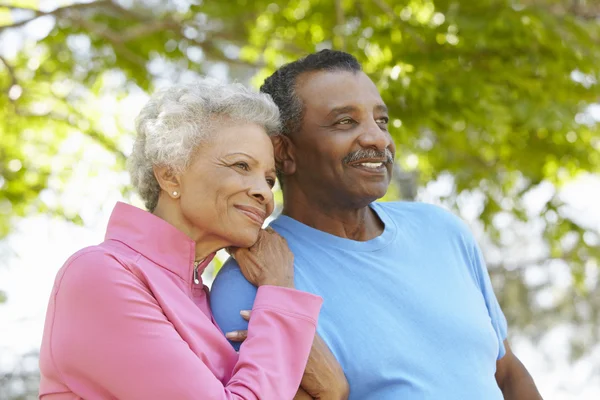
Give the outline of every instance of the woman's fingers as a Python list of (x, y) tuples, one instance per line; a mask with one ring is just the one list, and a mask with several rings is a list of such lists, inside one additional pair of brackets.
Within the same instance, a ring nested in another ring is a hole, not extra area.
[(251, 311), (249, 310), (242, 310), (241, 312), (240, 310), (240, 315), (247, 321), (249, 321), (251, 315)]
[(234, 260), (235, 258), (235, 252), (239, 249), (235, 247), (228, 247), (224, 249), (226, 250), (226, 251)]
[[(232, 331), (225, 334), (226, 338), (233, 341), (244, 341), (247, 337), (248, 331), (246, 330), (239, 330), (237, 331)], [(240, 310), (240, 315), (247, 321), (249, 321), (251, 315), (251, 311), (249, 310), (242, 310), (241, 312)]]
[(248, 330), (240, 330), (238, 331), (234, 331), (225, 333), (226, 338), (233, 341), (240, 342), (244, 341), (247, 337)]

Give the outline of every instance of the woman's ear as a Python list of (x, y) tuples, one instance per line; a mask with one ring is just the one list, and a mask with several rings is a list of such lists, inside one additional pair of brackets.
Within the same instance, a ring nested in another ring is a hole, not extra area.
[(179, 175), (175, 174), (171, 167), (163, 166), (154, 166), (153, 169), (154, 174), (162, 190), (164, 190), (170, 197), (175, 198), (179, 198), (181, 194), (180, 186), (180, 179)]
[(274, 148), (274, 152), (276, 167), (283, 175), (291, 175), (295, 173), (296, 167), (295, 161), (294, 146), (289, 137), (282, 135), (278, 135), (271, 138)]

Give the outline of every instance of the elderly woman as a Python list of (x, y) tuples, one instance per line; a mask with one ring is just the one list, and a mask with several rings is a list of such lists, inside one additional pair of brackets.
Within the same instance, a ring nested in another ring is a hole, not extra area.
[[(272, 187), (275, 181), (273, 150), (269, 136), (278, 132), (278, 110), (267, 95), (255, 93), (239, 85), (229, 85), (203, 80), (194, 85), (172, 87), (153, 96), (141, 112), (137, 122), (137, 138), (130, 161), (132, 181), (146, 203), (147, 211), (122, 203), (116, 205), (109, 222), (104, 243), (75, 252), (58, 273), (48, 308), (40, 358), (41, 376), (40, 399), (292, 399), (298, 389), (313, 340), (321, 298), (293, 289), (293, 257), (283, 239), (273, 232), (260, 229), (265, 219), (273, 210)], [(250, 248), (235, 250), (248, 261), (241, 263), (245, 276), (259, 287), (245, 343), (237, 354), (214, 322), (200, 275), (217, 250), (224, 248)]]

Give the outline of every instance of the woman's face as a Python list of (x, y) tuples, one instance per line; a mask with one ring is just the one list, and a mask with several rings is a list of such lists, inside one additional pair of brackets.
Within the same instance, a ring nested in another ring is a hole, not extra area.
[(253, 123), (244, 124), (225, 122), (205, 145), (200, 146), (187, 170), (180, 176), (180, 204), (183, 216), (194, 231), (202, 232), (200, 240), (216, 241), (222, 247), (249, 247), (255, 243), (264, 220), (273, 212), (273, 199), (272, 188), (276, 180), (272, 142), (263, 128)]

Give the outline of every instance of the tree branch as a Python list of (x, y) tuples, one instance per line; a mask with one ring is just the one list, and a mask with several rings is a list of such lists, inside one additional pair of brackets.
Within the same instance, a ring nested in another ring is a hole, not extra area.
[(338, 37), (340, 38), (342, 46), (342, 50), (345, 51), (346, 49), (346, 43), (344, 29), (345, 23), (345, 19), (343, 7), (341, 1), (343, 0), (335, 0), (336, 18), (336, 27), (338, 31)]
[(3, 56), (0, 55), (0, 62), (7, 68), (10, 78), (10, 83), (8, 87), (9, 91), (13, 86), (18, 84), (18, 83), (14, 69)]
[(77, 15), (72, 17), (72, 21), (76, 24), (92, 33), (97, 35), (107, 40), (117, 51), (117, 55), (121, 54), (125, 58), (132, 63), (144, 69), (146, 65), (146, 60), (125, 46), (125, 41), (123, 37), (105, 26), (96, 23), (90, 20), (81, 17)]
[(396, 16), (392, 8), (386, 3), (382, 0), (372, 0), (380, 9), (394, 19), (396, 19)]
[(381, 9), (385, 13), (393, 20), (400, 22), (402, 27), (406, 30), (412, 33), (414, 37), (417, 41), (418, 46), (423, 50), (425, 49), (426, 45), (425, 41), (415, 32), (413, 28), (408, 26), (405, 21), (402, 20), (387, 3), (383, 0), (372, 0), (375, 5)]
[(181, 29), (181, 25), (171, 20), (164, 20), (162, 21), (152, 21), (152, 23), (146, 23), (137, 25), (128, 29), (119, 36), (123, 42), (127, 42), (138, 38), (148, 36), (160, 31), (169, 30), (177, 30)]
[[(0, 5), (9, 9), (29, 11), (34, 13), (33, 17), (10, 25), (0, 26), (0, 33), (3, 29), (21, 26), (42, 16), (51, 15), (58, 17), (67, 17), (76, 25), (108, 41), (115, 50), (117, 56), (121, 56), (130, 62), (142, 68), (146, 66), (146, 60), (127, 47), (127, 42), (137, 39), (165, 30), (169, 30), (177, 34), (180, 39), (188, 41), (202, 48), (206, 54), (218, 61), (253, 67), (260, 67), (261, 65), (248, 63), (241, 60), (232, 59), (224, 56), (218, 47), (211, 43), (187, 38), (183, 33), (183, 29), (186, 25), (184, 21), (178, 21), (172, 18), (167, 18), (159, 20), (131, 11), (110, 0), (99, 0), (91, 3), (79, 3), (57, 8), (51, 11), (43, 11), (31, 8), (6, 5)], [(128, 17), (140, 23), (122, 32), (116, 32), (107, 27), (92, 21), (88, 18), (83, 18), (77, 11), (85, 9), (96, 8), (105, 6), (113, 12)]]
[(557, 17), (564, 17), (568, 15), (587, 21), (598, 20), (600, 19), (600, 7), (596, 5), (592, 5), (591, 2), (587, 5), (580, 0), (572, 0), (570, 5), (559, 3), (548, 5), (546, 0), (545, 1), (531, 0), (525, 4), (529, 7), (541, 11), (548, 12)]
[(79, 10), (88, 9), (111, 3), (111, 0), (99, 0), (91, 3), (75, 3), (67, 6), (59, 7), (50, 11), (42, 11), (37, 9), (15, 6), (0, 3), (0, 7), (7, 8), (10, 10), (27, 11), (33, 12), (34, 16), (30, 18), (10, 24), (0, 26), (0, 31), (1, 33), (4, 29), (20, 27), (43, 16), (60, 16), (73, 10)]
[(501, 262), (492, 264), (490, 263), (487, 265), (490, 270), (509, 270), (513, 271), (522, 270), (527, 267), (533, 265), (544, 265), (549, 263), (553, 261), (563, 261), (567, 263), (576, 248), (566, 252), (560, 257), (553, 257), (551, 256), (535, 258), (535, 259), (524, 260), (517, 263), (509, 263)]
[[(101, 133), (93, 129), (83, 130), (76, 128), (80, 130), (81, 132), (94, 140), (108, 150), (117, 156), (120, 161), (125, 161), (127, 157), (116, 145), (115, 143), (108, 139)], [(43, 114), (35, 114), (18, 108), (15, 113), (20, 116), (30, 118), (46, 120), (50, 120), (68, 125), (69, 127), (73, 127), (73, 123), (67, 116), (51, 112)]]

